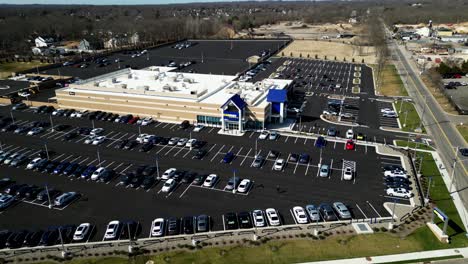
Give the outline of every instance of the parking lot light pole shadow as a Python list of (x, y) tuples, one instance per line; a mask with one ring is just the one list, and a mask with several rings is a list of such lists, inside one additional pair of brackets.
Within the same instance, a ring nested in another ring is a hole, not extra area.
[(100, 156), (99, 147), (97, 147), (97, 153), (98, 163), (98, 167), (102, 166), (101, 165), (101, 161)]
[(429, 196), (430, 188), (432, 181), (432, 177), (429, 177), (429, 180), (427, 188), (426, 194), (424, 198), (424, 202), (426, 206), (427, 205), (429, 201)]
[(47, 144), (48, 143), (44, 142), (45, 149), (47, 158), (49, 160), (50, 159), (48, 150), (47, 145)]
[(51, 199), (47, 184), (46, 183), (45, 187), (48, 199), (48, 204), (49, 202), (48, 207), (50, 209), (52, 209), (52, 206)]
[(234, 186), (232, 191), (234, 195), (236, 192), (236, 188), (235, 179), (236, 173), (236, 169), (233, 169), (233, 182)]
[(13, 112), (14, 111), (10, 110), (11, 120), (12, 118), (12, 123), (15, 124), (15, 120), (13, 114)]
[(52, 115), (49, 115), (51, 125), (51, 129), (52, 133), (54, 130), (54, 126), (53, 122)]
[(395, 199), (393, 199), (393, 203), (392, 216), (392, 222), (390, 222), (390, 228), (389, 228), (390, 230), (393, 229), (394, 224), (395, 220), (395, 212), (396, 204), (397, 200)]
[(159, 164), (158, 160), (158, 156), (156, 156), (155, 159), (156, 167), (157, 175), (157, 179), (160, 179)]

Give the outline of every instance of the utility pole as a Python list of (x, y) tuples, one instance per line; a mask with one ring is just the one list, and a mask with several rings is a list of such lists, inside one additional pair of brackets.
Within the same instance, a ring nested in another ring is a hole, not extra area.
[(49, 202), (48, 207), (50, 209), (52, 209), (52, 206), (51, 199), (47, 184), (46, 183), (45, 187), (48, 198), (48, 204)]
[(51, 124), (51, 129), (52, 133), (54, 130), (54, 126), (53, 122), (52, 115), (49, 115)]
[(155, 161), (156, 165), (157, 175), (157, 179), (160, 179), (159, 165), (158, 160), (158, 156), (156, 155)]

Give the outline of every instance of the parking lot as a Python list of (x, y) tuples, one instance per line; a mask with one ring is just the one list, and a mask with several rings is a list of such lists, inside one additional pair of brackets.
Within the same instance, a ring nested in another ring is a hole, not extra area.
[(193, 45), (187, 48), (179, 49), (173, 47), (177, 44), (163, 46), (148, 50), (144, 53), (139, 52), (119, 52), (106, 57), (105, 63), (97, 63), (92, 59), (87, 61), (42, 71), (40, 73), (44, 74), (68, 76), (76, 77), (82, 79), (86, 79), (128, 67), (136, 69), (140, 69), (151, 66), (158, 66), (163, 65), (167, 66), (170, 62), (174, 62), (178, 66), (182, 63), (191, 62), (191, 65), (181, 68), (180, 71), (185, 72), (192, 72), (210, 74), (220, 74), (233, 75), (241, 72), (249, 68), (250, 66), (246, 59), (251, 56), (258, 55), (264, 50), (268, 50), (270, 55), (274, 53), (283, 46), (287, 44), (287, 40), (189, 40)]
[[(159, 217), (178, 217), (206, 214), (212, 218), (211, 230), (221, 230), (225, 228), (224, 215), (229, 212), (236, 213), (258, 209), (274, 208), (278, 210), (283, 224), (292, 224), (296, 221), (290, 211), (292, 207), (341, 201), (347, 205), (355, 219), (388, 217), (389, 213), (383, 207), (383, 203), (393, 199), (386, 195), (382, 171), (382, 166), (401, 163), (398, 157), (389, 157), (376, 154), (374, 146), (357, 144), (353, 150), (347, 150), (344, 141), (329, 141), (322, 149), (315, 147), (316, 139), (287, 136), (281, 136), (273, 140), (258, 140), (259, 132), (249, 132), (241, 137), (231, 137), (217, 134), (218, 128), (205, 127), (201, 132), (192, 132), (192, 129), (180, 130), (178, 124), (155, 122), (147, 126), (141, 126), (101, 121), (91, 121), (86, 118), (74, 119), (32, 113), (32, 109), (13, 112), (15, 123), (19, 126), (25, 126), (38, 120), (53, 123), (55, 128), (59, 125), (70, 125), (61, 131), (52, 130), (50, 126), (44, 131), (34, 136), (2, 131), (2, 150), (23, 153), (32, 157), (36, 153), (47, 148), (50, 154), (49, 161), (76, 163), (85, 166), (102, 166), (115, 171), (117, 176), (105, 182), (96, 182), (90, 179), (73, 178), (63, 175), (24, 170), (24, 165), (17, 168), (0, 164), (5, 175), (20, 183), (51, 186), (63, 191), (76, 191), (82, 196), (62, 210), (49, 210), (46, 204), (20, 203), (3, 211), (1, 227), (13, 229), (28, 228), (46, 228), (51, 226), (89, 222), (96, 225), (96, 234), (91, 240), (101, 240), (107, 223), (112, 220), (135, 220), (141, 223), (141, 237), (147, 237), (152, 220)], [(170, 168), (202, 174), (216, 174), (219, 178), (212, 187), (199, 186), (193, 183), (178, 182), (175, 188), (168, 192), (161, 191), (164, 181), (158, 181), (148, 188), (123, 184), (120, 176), (137, 169), (140, 165), (154, 166), (160, 170), (152, 172), (155, 177)], [(156, 144), (145, 152), (140, 150), (141, 144), (127, 150), (115, 148), (125, 139), (134, 140), (142, 133), (153, 134), (164, 137), (194, 138), (207, 142), (203, 147), (207, 152), (203, 158), (196, 160), (195, 155), (198, 150), (176, 145)], [(86, 136), (80, 135), (67, 140), (67, 135), (77, 131), (82, 127), (104, 128), (105, 141), (96, 146), (85, 144)], [(225, 186), (234, 175), (242, 179), (250, 179), (252, 184), (244, 193), (228, 191)], [(354, 179), (349, 181), (343, 179), (343, 164), (350, 161), (355, 163), (356, 171)], [(319, 166), (326, 163), (331, 167), (328, 177), (319, 177)], [(295, 154), (308, 154), (310, 158), (304, 162), (290, 159)], [(277, 159), (285, 159), (285, 165), (279, 172), (273, 168)], [(254, 167), (254, 159), (260, 155), (266, 158), (259, 168)], [(10, 116), (9, 107), (2, 107), (0, 116)], [(224, 158), (229, 151), (234, 154), (233, 160), (225, 163)], [(36, 215), (33, 226), (28, 216)], [(400, 202), (409, 204), (409, 199), (399, 198)], [(275, 157), (268, 155), (279, 150)]]
[[(288, 103), (288, 117), (296, 121), (292, 129), (299, 131), (321, 134), (326, 134), (328, 128), (335, 127), (338, 135), (342, 135), (353, 125), (354, 132), (364, 134), (366, 141), (384, 143), (391, 142), (396, 138), (405, 136), (393, 133), (389, 133), (378, 129), (388, 123), (394, 128), (396, 118), (382, 118), (380, 113), (381, 103), (375, 95), (371, 68), (365, 65), (347, 62), (312, 60), (314, 59), (282, 58), (271, 58), (272, 62), (266, 70), (259, 73), (253, 80), (254, 81), (269, 77), (290, 79), (294, 79), (292, 98)], [(340, 121), (347, 122), (332, 124), (321, 120), (320, 116), (327, 107), (327, 102), (332, 98), (339, 98), (343, 98), (338, 117)], [(352, 89), (356, 66), (360, 67), (361, 81), (359, 93), (353, 93)]]

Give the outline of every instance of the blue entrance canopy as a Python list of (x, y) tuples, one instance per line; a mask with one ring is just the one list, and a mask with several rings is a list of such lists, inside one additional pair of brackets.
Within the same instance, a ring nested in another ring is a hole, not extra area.
[(235, 94), (224, 103), (221, 107), (227, 106), (226, 105), (230, 102), (231, 102), (236, 105), (239, 109), (243, 110), (246, 105), (246, 102), (237, 94)]
[(267, 102), (279, 103), (283, 103), (287, 101), (287, 92), (285, 89), (281, 90), (277, 89), (270, 89), (268, 92), (267, 98)]

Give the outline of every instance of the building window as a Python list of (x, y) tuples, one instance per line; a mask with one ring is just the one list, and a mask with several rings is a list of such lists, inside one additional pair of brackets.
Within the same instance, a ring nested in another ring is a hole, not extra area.
[(220, 117), (216, 117), (208, 116), (197, 115), (197, 122), (200, 123), (210, 125), (221, 125), (221, 119)]

